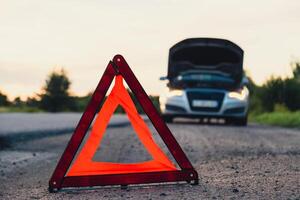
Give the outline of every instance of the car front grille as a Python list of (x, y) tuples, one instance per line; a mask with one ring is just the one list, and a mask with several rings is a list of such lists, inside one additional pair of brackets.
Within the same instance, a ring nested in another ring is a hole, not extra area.
[[(187, 94), (188, 99), (190, 107), (192, 111), (196, 111), (213, 112), (218, 112), (220, 109), (221, 108), (224, 97), (224, 92), (220, 92), (202, 91), (188, 91)], [(195, 100), (211, 100), (219, 102), (217, 103), (219, 104), (215, 107), (194, 107), (192, 103)]]

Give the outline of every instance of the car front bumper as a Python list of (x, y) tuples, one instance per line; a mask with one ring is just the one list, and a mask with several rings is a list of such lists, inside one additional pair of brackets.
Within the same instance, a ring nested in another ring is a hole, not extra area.
[[(160, 107), (162, 114), (166, 116), (181, 117), (195, 118), (206, 117), (218, 118), (235, 117), (239, 118), (247, 116), (249, 103), (249, 99), (248, 95), (242, 100), (229, 97), (228, 92), (223, 90), (218, 90), (218, 92), (223, 93), (224, 97), (220, 103), (221, 104), (217, 110), (211, 111), (198, 111), (193, 109), (189, 101), (187, 93), (190, 90), (186, 90), (179, 96), (169, 96), (160, 98)], [(201, 91), (200, 89), (195, 91)]]

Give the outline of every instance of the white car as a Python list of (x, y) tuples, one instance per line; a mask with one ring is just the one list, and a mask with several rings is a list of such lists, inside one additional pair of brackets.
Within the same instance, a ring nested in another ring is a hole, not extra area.
[(160, 107), (163, 117), (167, 122), (171, 122), (175, 117), (202, 118), (223, 118), (228, 122), (238, 125), (247, 125), (247, 119), (249, 103), (249, 92), (247, 88), (247, 79), (243, 74), (243, 50), (235, 44), (227, 40), (210, 38), (194, 38), (184, 40), (176, 44), (170, 49), (169, 58), (168, 74), (167, 77), (162, 77), (161, 80), (168, 80), (166, 91), (160, 95)]

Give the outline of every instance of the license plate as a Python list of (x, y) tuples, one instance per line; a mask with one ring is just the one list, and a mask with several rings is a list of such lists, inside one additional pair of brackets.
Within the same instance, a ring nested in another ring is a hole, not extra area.
[(214, 108), (218, 106), (218, 102), (213, 100), (193, 100), (192, 102), (192, 106), (195, 107), (207, 107)]

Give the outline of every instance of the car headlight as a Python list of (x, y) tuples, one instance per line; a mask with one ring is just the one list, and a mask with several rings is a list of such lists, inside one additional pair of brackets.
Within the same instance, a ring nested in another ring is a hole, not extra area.
[(183, 94), (183, 90), (173, 90), (169, 91), (168, 95), (169, 97), (174, 96), (182, 96)]
[(248, 89), (246, 87), (242, 87), (244, 88), (238, 89), (239, 90), (229, 92), (228, 95), (230, 98), (241, 100), (245, 100), (249, 93)]

